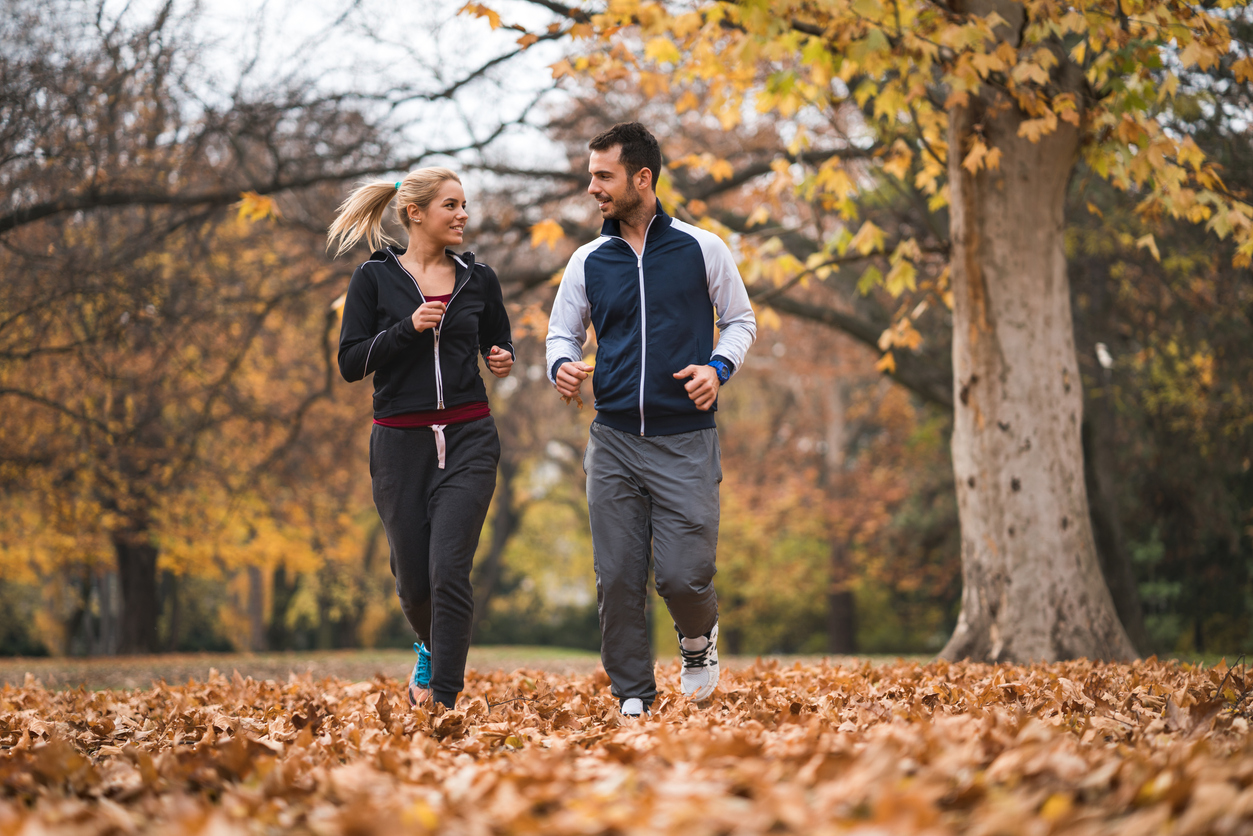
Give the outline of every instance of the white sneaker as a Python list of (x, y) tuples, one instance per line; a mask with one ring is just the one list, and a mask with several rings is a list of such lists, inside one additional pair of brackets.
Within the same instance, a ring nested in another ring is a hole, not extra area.
[(717, 686), (720, 675), (717, 647), (718, 624), (716, 622), (708, 635), (686, 638), (680, 635), (679, 641), (683, 664), (680, 678), (681, 688), (686, 697), (694, 701), (704, 700), (711, 696)]
[(620, 712), (625, 719), (637, 720), (647, 716), (651, 713), (644, 706), (643, 701), (639, 698), (629, 698), (622, 702), (620, 708)]

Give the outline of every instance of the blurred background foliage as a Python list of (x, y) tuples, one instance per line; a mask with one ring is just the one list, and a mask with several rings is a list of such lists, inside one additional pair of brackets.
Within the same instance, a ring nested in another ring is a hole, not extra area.
[[(866, 168), (880, 182), (860, 210), (891, 238), (916, 237), (934, 258), (913, 289), (858, 289), (858, 278), (874, 255), (811, 274), (802, 265), (827, 237), (844, 234), (836, 210), (806, 201), (803, 186), (822, 160), (787, 151), (797, 125), (750, 121), (730, 131), (676, 105), (664, 89), (595, 91), (567, 77), (509, 118), (475, 117), (460, 137), (415, 145), (434, 109), (395, 118), (394, 101), (472, 106), (507, 94), (514, 44), (434, 75), (435, 88), (329, 89), (303, 75), (252, 77), (205, 94), (194, 8), (171, 3), (113, 18), (52, 0), (8, 0), (0, 36), (0, 489), (0, 655), (406, 646), (413, 639), (395, 600), (386, 542), (371, 502), (368, 469), (369, 385), (348, 386), (333, 373), (338, 299), (362, 251), (334, 263), (325, 258), (323, 229), (351, 183), (435, 162), (459, 167), (471, 192), (472, 247), (502, 275), (520, 356), (511, 379), (488, 382), (503, 449), (499, 486), (476, 560), (476, 643), (599, 647), (581, 458), (592, 409), (564, 405), (545, 380), (543, 338), (556, 275), (572, 250), (597, 232), (596, 211), (583, 194), (587, 138), (616, 119), (640, 117), (657, 132), (670, 165), (661, 189), (669, 210), (720, 229), (734, 245), (760, 317), (758, 344), (719, 402), (724, 477), (718, 583), (725, 653), (927, 653), (940, 649), (955, 624), (961, 590), (960, 544), (948, 446), (952, 395), (943, 276), (947, 222), (901, 177)], [(1076, 338), (1084, 377), (1089, 494), (1101, 558), (1128, 569), (1142, 625), (1131, 632), (1142, 653), (1240, 652), (1253, 644), (1253, 280), (1231, 264), (1231, 248), (1199, 228), (1137, 213), (1134, 199), (1081, 172), (1072, 185), (1068, 220)], [(1221, 163), (1234, 194), (1253, 191), (1248, 92), (1221, 65), (1193, 88), (1194, 120), (1174, 126)], [(652, 625), (659, 654), (674, 652), (673, 629), (655, 600)], [(908, 312), (891, 367), (882, 362), (880, 335)], [(1136, 243), (1152, 232), (1161, 260)], [(1249, 23), (1235, 20), (1235, 32), (1248, 44)]]

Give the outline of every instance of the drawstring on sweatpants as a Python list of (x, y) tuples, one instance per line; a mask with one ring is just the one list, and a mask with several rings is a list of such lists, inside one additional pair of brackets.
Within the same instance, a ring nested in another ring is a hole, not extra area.
[(434, 433), (436, 442), (438, 460), (438, 469), (445, 469), (446, 457), (446, 441), (444, 431), (447, 425), (445, 424), (435, 424), (430, 426)]

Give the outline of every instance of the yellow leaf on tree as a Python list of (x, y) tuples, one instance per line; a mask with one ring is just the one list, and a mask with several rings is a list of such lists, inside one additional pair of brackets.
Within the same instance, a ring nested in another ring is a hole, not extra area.
[(682, 55), (677, 46), (668, 38), (659, 36), (650, 40), (645, 48), (645, 57), (659, 64), (665, 63), (676, 64), (681, 63)]
[(1147, 248), (1153, 256), (1155, 260), (1160, 262), (1160, 254), (1153, 235), (1149, 233), (1137, 239), (1136, 244), (1137, 248)]
[(550, 250), (555, 249), (556, 245), (564, 236), (564, 232), (561, 226), (557, 221), (550, 219), (545, 219), (530, 227), (532, 248), (536, 248), (542, 244), (547, 244)]
[(1048, 115), (1053, 116), (1052, 120), (1043, 117), (1041, 118), (1025, 120), (1019, 126), (1017, 133), (1019, 137), (1026, 138), (1033, 143), (1038, 142), (1043, 135), (1051, 133), (1052, 129), (1050, 121), (1055, 124), (1056, 118), (1050, 111)]
[(873, 252), (882, 250), (885, 238), (885, 232), (871, 221), (865, 221), (848, 245), (863, 255), (867, 255)]
[(883, 165), (883, 171), (903, 181), (909, 171), (913, 156), (912, 150), (902, 141), (898, 140), (893, 146), (893, 153)]
[(476, 3), (468, 3), (459, 10), (458, 14), (469, 14), (477, 17), (486, 18), (491, 29), (497, 29), (503, 24), (499, 13), (484, 5)]
[(981, 139), (977, 138), (973, 142), (970, 150), (963, 160), (962, 167), (972, 174), (977, 173), (983, 165), (983, 161), (988, 149)]
[(243, 221), (253, 222), (270, 217), (280, 217), (280, 213), (273, 198), (250, 191), (241, 193), (241, 199), (238, 203), (238, 218)]
[(896, 365), (893, 352), (888, 351), (877, 361), (875, 369), (883, 373), (894, 374), (896, 370)]
[(916, 270), (912, 261), (901, 259), (892, 266), (884, 280), (886, 290), (894, 297), (898, 296), (907, 289), (912, 290), (916, 289)]
[(1190, 165), (1194, 171), (1199, 171), (1205, 160), (1205, 155), (1196, 144), (1194, 140), (1190, 137), (1185, 137), (1179, 147), (1176, 155), (1179, 162), (1186, 165)]
[(721, 182), (731, 178), (734, 174), (734, 168), (728, 161), (719, 159), (710, 165), (709, 172), (716, 182)]

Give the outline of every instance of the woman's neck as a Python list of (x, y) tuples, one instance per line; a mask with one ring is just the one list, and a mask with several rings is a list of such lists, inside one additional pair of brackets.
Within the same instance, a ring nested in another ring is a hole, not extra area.
[(441, 245), (424, 239), (417, 235), (411, 235), (408, 247), (403, 257), (406, 262), (424, 272), (434, 267), (446, 264), (445, 248)]

